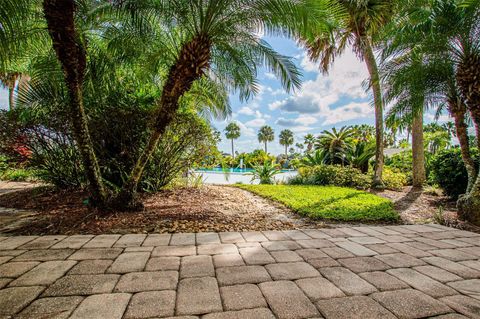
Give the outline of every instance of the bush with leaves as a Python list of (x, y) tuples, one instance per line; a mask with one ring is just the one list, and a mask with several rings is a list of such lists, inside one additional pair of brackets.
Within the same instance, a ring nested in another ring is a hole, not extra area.
[[(434, 156), (431, 161), (431, 170), (429, 178), (432, 183), (437, 184), (444, 190), (446, 194), (454, 199), (458, 199), (459, 195), (464, 194), (467, 188), (468, 178), (464, 163), (461, 155), (460, 148), (456, 147), (441, 151)], [(476, 149), (470, 149), (477, 168), (480, 160), (478, 152)]]
[(372, 180), (370, 176), (361, 173), (361, 171), (355, 168), (332, 165), (317, 165), (319, 166), (307, 167), (300, 167), (298, 170), (298, 175), (289, 180), (289, 184), (318, 185), (329, 185), (349, 187), (360, 189), (367, 189), (370, 187)]
[(250, 174), (252, 175), (252, 181), (257, 180), (259, 180), (260, 185), (261, 184), (274, 184), (275, 181), (274, 181), (273, 177), (281, 172), (279, 165), (275, 164), (274, 161), (266, 161), (262, 164), (254, 164), (253, 166), (253, 170)]
[(383, 179), (384, 186), (386, 189), (395, 190), (401, 190), (404, 186), (408, 185), (408, 179), (407, 175), (400, 171), (398, 170), (388, 168), (390, 167), (385, 167), (383, 172), (382, 181)]
[[(14, 119), (19, 124), (12, 136), (25, 136), (25, 143), (31, 152), (30, 166), (36, 169), (36, 173), (41, 180), (61, 188), (84, 187), (86, 182), (79, 155), (65, 114), (60, 111), (55, 113), (36, 112), (33, 108), (23, 108), (21, 118)], [(149, 124), (150, 108), (140, 105), (136, 102), (129, 105), (122, 103), (109, 106), (99, 106), (91, 110), (89, 120), (93, 143), (106, 185), (113, 190), (117, 190), (123, 183), (135, 162), (138, 153), (146, 141), (149, 132), (144, 129)], [(194, 111), (186, 109), (177, 115), (176, 119), (165, 132), (145, 171), (139, 187), (143, 191), (156, 191), (168, 184), (174, 178), (185, 173), (189, 168), (198, 164), (208, 155), (217, 152), (216, 145), (210, 125)]]

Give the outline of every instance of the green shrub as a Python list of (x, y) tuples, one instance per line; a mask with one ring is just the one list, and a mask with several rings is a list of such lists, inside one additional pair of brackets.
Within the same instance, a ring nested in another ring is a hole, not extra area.
[(296, 185), (330, 185), (346, 187), (351, 187), (359, 189), (368, 189), (372, 182), (371, 177), (361, 173), (361, 171), (355, 168), (330, 165), (317, 165), (319, 166), (307, 167), (301, 167), (298, 171), (298, 175), (289, 180), (289, 184)]
[(11, 181), (24, 182), (33, 181), (37, 180), (37, 173), (35, 170), (27, 169), (15, 168), (17, 169), (8, 168), (8, 169), (1, 171), (0, 172), (0, 180)]
[(278, 185), (238, 185), (237, 187), (253, 192), (259, 195), (279, 202), (303, 215), (313, 218), (341, 221), (356, 221), (361, 222), (384, 221), (397, 221), (399, 217), (398, 213), (393, 209), (393, 205), (391, 201), (373, 194), (348, 188), (344, 188), (332, 186)]
[[(434, 156), (431, 161), (431, 170), (429, 178), (431, 182), (439, 185), (445, 192), (445, 194), (455, 199), (457, 199), (459, 195), (464, 194), (466, 190), (468, 181), (468, 176), (462, 158), (459, 147), (453, 148), (441, 151)], [(472, 154), (478, 168), (478, 163), (479, 159), (478, 152), (476, 149), (472, 149)]]
[(401, 152), (385, 158), (385, 166), (397, 172), (401, 172), (405, 174), (407, 178), (407, 182), (411, 185), (413, 179), (412, 174), (412, 169), (413, 165), (412, 163), (413, 159), (411, 150), (406, 150)]
[[(120, 188), (130, 172), (149, 135), (145, 129), (151, 117), (150, 110), (135, 104), (117, 106), (102, 105), (90, 111), (89, 124), (93, 144), (105, 184), (114, 191)], [(11, 132), (12, 136), (22, 136), (31, 154), (28, 163), (32, 169), (38, 170), (38, 176), (42, 181), (63, 188), (80, 188), (86, 185), (85, 175), (82, 166), (81, 159), (71, 133), (67, 116), (57, 112), (54, 117), (48, 113), (34, 114), (34, 109), (24, 108), (22, 115), (22, 120), (14, 119), (19, 124), (16, 132)], [(139, 185), (140, 191), (156, 191), (170, 183), (174, 178), (183, 175), (188, 169), (204, 159), (216, 148), (209, 124), (196, 113), (187, 109), (179, 112), (162, 137), (145, 170)], [(11, 118), (5, 117), (5, 123)]]
[(400, 190), (404, 186), (408, 185), (407, 175), (399, 171), (390, 169), (391, 168), (385, 167), (384, 168), (382, 178), (384, 185), (386, 189), (396, 190)]

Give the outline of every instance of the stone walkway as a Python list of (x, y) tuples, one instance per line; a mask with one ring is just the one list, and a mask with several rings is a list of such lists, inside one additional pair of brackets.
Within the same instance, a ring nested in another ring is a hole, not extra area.
[(480, 318), (480, 235), (436, 225), (410, 225), (406, 226), (361, 227), (279, 232), (274, 231), (238, 233), (152, 234), (107, 235), (0, 237), (0, 318), (102, 318), (204, 318), (208, 319), (317, 318), (337, 319), (406, 318)]

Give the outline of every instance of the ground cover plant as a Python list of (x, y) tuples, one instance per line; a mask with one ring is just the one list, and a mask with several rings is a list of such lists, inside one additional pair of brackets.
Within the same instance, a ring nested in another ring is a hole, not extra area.
[(376, 222), (380, 221), (393, 222), (399, 220), (399, 215), (394, 209), (391, 201), (369, 193), (352, 189), (332, 186), (289, 185), (237, 185), (237, 187), (247, 190), (266, 198), (279, 202), (301, 214), (313, 218), (337, 221)]

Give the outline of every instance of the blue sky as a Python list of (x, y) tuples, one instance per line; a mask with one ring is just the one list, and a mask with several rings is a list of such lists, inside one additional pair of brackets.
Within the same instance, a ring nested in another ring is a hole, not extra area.
[[(303, 49), (299, 48), (293, 41), (283, 38), (273, 38), (265, 37), (272, 47), (282, 54), (293, 57), (296, 64), (303, 72), (303, 84), (301, 89), (289, 94), (284, 91), (275, 76), (266, 70), (259, 70), (260, 93), (247, 102), (241, 103), (235, 95), (231, 95), (231, 103), (233, 111), (232, 117), (224, 121), (212, 121), (215, 128), (222, 132), (222, 141), (219, 146), (222, 151), (231, 152), (230, 141), (224, 137), (224, 127), (231, 121), (235, 121), (241, 126), (241, 137), (235, 141), (236, 150), (240, 152), (249, 152), (264, 146), (257, 141), (257, 130), (263, 125), (271, 125), (275, 132), (275, 141), (269, 144), (269, 152), (276, 154), (282, 153), (284, 149), (278, 142), (278, 135), (282, 129), (291, 129), (295, 135), (295, 142), (302, 142), (304, 134), (311, 133), (317, 135), (323, 130), (346, 125), (359, 124), (374, 124), (374, 112), (370, 104), (371, 96), (362, 88), (362, 82), (368, 78), (368, 72), (364, 64), (349, 50), (335, 61), (328, 75), (321, 74), (316, 65), (308, 60)], [(8, 95), (6, 90), (0, 88), (0, 108), (5, 108), (8, 104)], [(430, 114), (426, 114), (425, 121), (430, 122), (434, 117)], [(446, 117), (442, 117), (441, 121), (445, 121)]]

